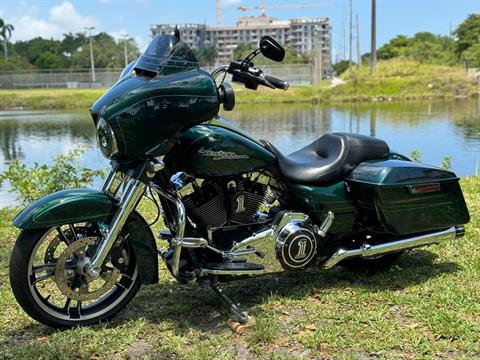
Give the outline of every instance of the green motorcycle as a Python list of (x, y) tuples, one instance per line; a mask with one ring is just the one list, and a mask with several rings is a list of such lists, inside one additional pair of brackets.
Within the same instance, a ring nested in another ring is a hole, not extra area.
[[(269, 142), (253, 138), (218, 115), (220, 104), (226, 110), (233, 110), (235, 102), (234, 92), (227, 79), (254, 90), (259, 86), (287, 90), (288, 84), (255, 68), (251, 60), (260, 53), (273, 61), (282, 61), (286, 51), (272, 38), (266, 35), (260, 40), (259, 48), (245, 58), (208, 73), (200, 69), (193, 53), (177, 34), (156, 36), (141, 57), (126, 67), (115, 85), (92, 106), (91, 115), (96, 126), (98, 145), (104, 156), (111, 160), (111, 171), (100, 190), (75, 189), (54, 193), (31, 204), (14, 219), (13, 224), (22, 230), (15, 245), (10, 263), (10, 282), (17, 301), (31, 317), (53, 328), (92, 324), (107, 320), (123, 309), (143, 285), (159, 282), (158, 256), (162, 259), (173, 277), (180, 283), (207, 283), (228, 305), (237, 322), (245, 322), (247, 317), (222, 291), (218, 284), (238, 279), (286, 271), (301, 271), (311, 268), (331, 268), (337, 264), (354, 270), (390, 267), (404, 250), (461, 238), (469, 216), (457, 176), (452, 172), (412, 162), (406, 157), (391, 151), (384, 141), (371, 137), (347, 133), (328, 133), (290, 155), (284, 155)], [(135, 209), (144, 195), (154, 201), (168, 229), (158, 235), (169, 247), (159, 250), (149, 225)]]

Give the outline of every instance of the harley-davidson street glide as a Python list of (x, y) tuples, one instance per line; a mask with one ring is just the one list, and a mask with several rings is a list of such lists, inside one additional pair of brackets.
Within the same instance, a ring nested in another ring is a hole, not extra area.
[[(13, 224), (22, 230), (15, 245), (10, 263), (10, 282), (17, 301), (32, 318), (53, 328), (93, 324), (109, 319), (124, 308), (142, 285), (159, 282), (158, 257), (163, 261), (173, 277), (180, 283), (206, 283), (227, 303), (237, 321), (244, 322), (247, 316), (222, 291), (218, 284), (242, 278), (286, 271), (303, 271), (308, 268), (331, 268), (337, 264), (353, 270), (388, 268), (405, 250), (462, 238), (469, 215), (457, 176), (452, 172), (416, 163), (390, 150), (388, 144), (377, 138), (347, 133), (328, 133), (289, 155), (283, 154), (270, 142), (253, 138), (218, 115), (220, 104), (226, 110), (233, 110), (235, 103), (233, 88), (224, 80), (228, 77), (254, 91), (260, 85), (275, 89), (288, 90), (288, 83), (266, 75), (251, 62), (259, 54), (275, 61), (282, 61), (285, 53), (281, 45), (268, 35), (260, 39), (259, 48), (247, 57), (208, 73), (200, 69), (195, 56), (176, 31), (175, 35), (161, 35), (154, 38), (143, 55), (125, 68), (117, 82), (90, 109), (96, 127), (98, 144), (103, 155), (111, 161), (111, 171), (101, 189), (74, 189), (53, 193), (31, 204), (14, 219)], [(156, 239), (147, 223), (135, 209), (144, 195), (155, 201), (168, 229), (158, 235), (169, 244), (167, 249), (157, 249)]]

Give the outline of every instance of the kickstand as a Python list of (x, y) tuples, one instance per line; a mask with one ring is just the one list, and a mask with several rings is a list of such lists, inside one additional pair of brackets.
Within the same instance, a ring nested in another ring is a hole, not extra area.
[(241, 324), (247, 323), (248, 317), (247, 313), (241, 312), (241, 311), (237, 305), (228, 297), (227, 297), (217, 283), (212, 281), (210, 284), (211, 289), (226, 303), (227, 303), (233, 315), (233, 320)]

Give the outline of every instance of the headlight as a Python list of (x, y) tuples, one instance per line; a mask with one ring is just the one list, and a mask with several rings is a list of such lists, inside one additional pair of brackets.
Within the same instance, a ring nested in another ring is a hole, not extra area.
[(104, 118), (100, 118), (97, 124), (97, 143), (103, 155), (107, 158), (111, 158), (118, 153), (118, 149), (116, 139), (113, 130)]

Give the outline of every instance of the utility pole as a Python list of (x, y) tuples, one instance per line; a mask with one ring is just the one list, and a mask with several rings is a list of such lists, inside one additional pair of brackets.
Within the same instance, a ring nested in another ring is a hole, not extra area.
[(95, 69), (93, 53), (92, 35), (91, 32), (96, 28), (92, 26), (93, 27), (85, 27), (85, 30), (87, 30), (89, 35), (90, 52), (91, 64), (91, 70), (92, 82), (94, 82), (96, 81), (95, 74)]
[(352, 42), (353, 32), (352, 25), (353, 27), (352, 20), (352, 0), (350, 0), (349, 3), (349, 70), (351, 73), (352, 69)]
[(376, 68), (377, 57), (376, 46), (376, 0), (371, 0), (371, 44), (370, 65), (370, 70), (372, 74), (375, 72)]
[(361, 65), (361, 61), (360, 46), (360, 38), (359, 25), (359, 21), (358, 14), (356, 14), (356, 39), (357, 57), (357, 64), (360, 69)]
[(124, 33), (120, 35), (123, 38), (124, 42), (124, 51), (125, 67), (128, 65), (128, 61), (127, 44), (128, 36), (130, 36), (126, 33)]
[(323, 80), (323, 71), (322, 42), (317, 34), (315, 42), (315, 52), (314, 63), (313, 68), (314, 74), (313, 78), (315, 84)]

